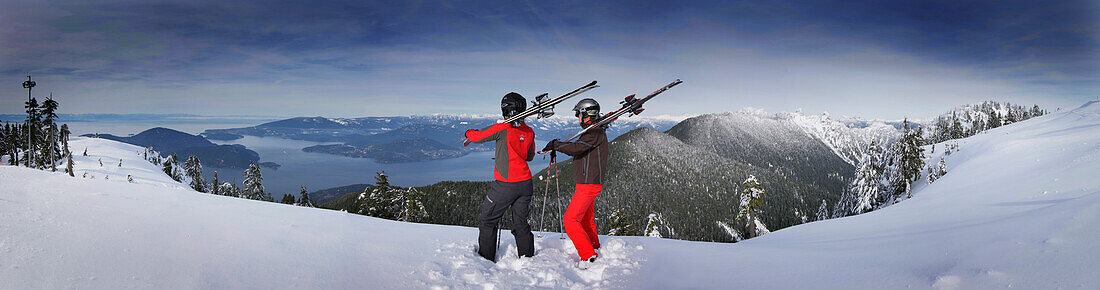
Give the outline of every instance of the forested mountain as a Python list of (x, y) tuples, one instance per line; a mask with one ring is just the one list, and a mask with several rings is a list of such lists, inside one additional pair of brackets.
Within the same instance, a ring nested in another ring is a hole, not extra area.
[(116, 141), (144, 147), (151, 147), (165, 157), (175, 153), (183, 158), (190, 156), (196, 156), (204, 165), (212, 167), (245, 169), (251, 162), (274, 168), (279, 166), (272, 162), (259, 162), (259, 154), (240, 145), (218, 145), (211, 142), (202, 136), (190, 134), (172, 129), (158, 127), (150, 129), (129, 137), (124, 137), (107, 134), (86, 134), (82, 137), (95, 137)]

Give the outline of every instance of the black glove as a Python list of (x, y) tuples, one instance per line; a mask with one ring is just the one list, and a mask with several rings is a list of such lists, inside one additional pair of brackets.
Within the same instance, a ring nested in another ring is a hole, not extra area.
[(545, 152), (547, 152), (552, 151), (557, 148), (558, 143), (560, 143), (561, 142), (557, 139), (554, 139), (547, 143), (547, 145), (540, 151)]

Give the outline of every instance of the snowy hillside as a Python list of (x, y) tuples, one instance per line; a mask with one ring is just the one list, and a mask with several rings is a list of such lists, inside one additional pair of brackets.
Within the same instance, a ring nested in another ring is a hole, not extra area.
[[(866, 214), (799, 225), (736, 244), (691, 242), (641, 237), (603, 237), (602, 260), (586, 272), (572, 267), (574, 248), (555, 234), (546, 234), (536, 241), (536, 258), (517, 260), (510, 234), (503, 235), (504, 257), (498, 265), (479, 259), (474, 252), (476, 228), (400, 223), (344, 213), (203, 194), (181, 188), (139, 166), (138, 149), (96, 139), (73, 140), (77, 156), (86, 145), (91, 159), (76, 160), (89, 165), (103, 154), (104, 166), (81, 169), (112, 176), (108, 181), (6, 166), (0, 169), (0, 288), (373, 288), (580, 287), (644, 289), (691, 288), (822, 288), (845, 289), (890, 288), (1076, 288), (1097, 289), (1100, 279), (1092, 270), (1100, 263), (1100, 177), (1100, 103), (1092, 102), (1084, 106), (1005, 126), (958, 141), (960, 150), (946, 157), (949, 172), (933, 184), (918, 187), (910, 200)], [(134, 185), (115, 178), (118, 157), (137, 179)]]
[[(74, 173), (77, 178), (127, 183), (127, 176), (132, 175), (134, 184), (146, 184), (164, 187), (191, 190), (187, 185), (174, 181), (164, 173), (160, 167), (145, 160), (143, 154), (146, 148), (114, 141), (85, 137), (73, 137), (70, 141), (70, 148), (73, 152), (73, 163)], [(59, 172), (63, 171), (63, 165), (59, 165)], [(82, 155), (86, 152), (87, 156)]]

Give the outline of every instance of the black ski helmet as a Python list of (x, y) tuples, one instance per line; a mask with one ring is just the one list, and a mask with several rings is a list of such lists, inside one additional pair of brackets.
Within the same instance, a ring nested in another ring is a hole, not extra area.
[(525, 98), (521, 95), (515, 92), (511, 92), (506, 94), (501, 101), (501, 106), (503, 117), (508, 118), (514, 116), (526, 110), (526, 102)]
[(600, 107), (597, 101), (591, 98), (587, 98), (579, 101), (573, 109), (575, 116), (579, 116), (583, 115), (586, 117), (599, 117), (600, 113)]

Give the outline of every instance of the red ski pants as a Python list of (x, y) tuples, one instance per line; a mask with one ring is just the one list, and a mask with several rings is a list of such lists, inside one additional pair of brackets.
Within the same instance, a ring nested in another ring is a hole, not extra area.
[(595, 254), (594, 249), (600, 247), (594, 219), (594, 202), (596, 198), (602, 190), (602, 185), (598, 184), (576, 184), (576, 190), (572, 197), (564, 216), (563, 221), (566, 233), (573, 243), (578, 252), (580, 259), (587, 259)]

